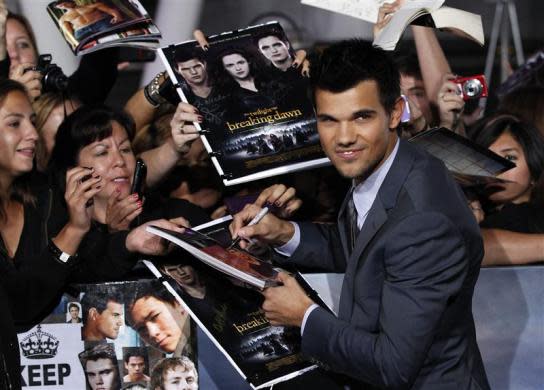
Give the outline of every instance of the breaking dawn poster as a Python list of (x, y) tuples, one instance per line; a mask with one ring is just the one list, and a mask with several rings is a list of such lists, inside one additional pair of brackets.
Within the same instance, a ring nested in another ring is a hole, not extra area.
[(203, 50), (196, 41), (189, 41), (161, 48), (159, 52), (182, 100), (193, 105), (203, 117), (203, 123), (194, 125), (200, 132), (204, 143), (225, 185), (230, 185), (327, 164), (328, 160), (323, 154), (318, 137), (314, 112), (308, 93), (308, 79), (302, 73), (302, 68), (294, 66), (294, 50), (279, 23), (274, 22), (208, 37), (209, 49)]

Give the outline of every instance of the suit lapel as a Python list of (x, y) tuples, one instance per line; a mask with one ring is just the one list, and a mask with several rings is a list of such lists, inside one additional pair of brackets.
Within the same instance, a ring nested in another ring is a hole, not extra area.
[(379, 197), (377, 197), (374, 202), (372, 207), (358, 236), (357, 236), (354, 249), (350, 256), (348, 263), (348, 269), (351, 264), (359, 265), (357, 264), (361, 261), (365, 260), (360, 258), (363, 251), (370, 241), (381, 227), (387, 221), (387, 213)]
[[(414, 156), (413, 152), (408, 144), (401, 139), (397, 155), (386, 177), (379, 190), (376, 198), (368, 214), (364, 224), (357, 238), (353, 252), (349, 254), (345, 232), (344, 225), (339, 225), (339, 229), (343, 247), (346, 254), (347, 264), (345, 276), (340, 299), (339, 318), (349, 320), (353, 309), (354, 300), (353, 291), (354, 280), (356, 276), (356, 271), (367, 259), (362, 257), (363, 253), (372, 239), (388, 219), (388, 210), (392, 209), (396, 205), (398, 195), (405, 182), (407, 176), (412, 167)], [(339, 224), (344, 222), (346, 203), (345, 199), (339, 214)]]
[(367, 259), (361, 256), (367, 245), (387, 220), (387, 214), (380, 199), (377, 197), (356, 240), (355, 246), (350, 256), (348, 257), (347, 266), (340, 299), (339, 319), (350, 319), (354, 303), (353, 294), (353, 285), (357, 267)]

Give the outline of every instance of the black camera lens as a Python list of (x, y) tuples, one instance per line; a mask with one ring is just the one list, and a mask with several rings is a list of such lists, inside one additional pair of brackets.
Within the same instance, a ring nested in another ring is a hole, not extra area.
[(483, 88), (482, 84), (479, 79), (474, 78), (474, 79), (467, 80), (463, 86), (463, 89), (464, 95), (470, 98), (478, 98), (482, 94)]
[(68, 79), (63, 73), (60, 67), (53, 64), (48, 67), (44, 73), (42, 83), (44, 92), (52, 91), (56, 92), (66, 90), (68, 86)]

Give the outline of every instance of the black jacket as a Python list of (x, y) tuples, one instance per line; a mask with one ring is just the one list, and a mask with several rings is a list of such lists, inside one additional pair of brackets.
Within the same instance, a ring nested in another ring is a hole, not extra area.
[(17, 251), (13, 259), (8, 256), (4, 243), (0, 238), (0, 363), (0, 389), (19, 389), (21, 385), (20, 380), (19, 351), (16, 330), (23, 326), (35, 322), (56, 303), (71, 271), (69, 266), (56, 259), (48, 250), (45, 220), (41, 206), (42, 197), (37, 203), (36, 207), (29, 205), (24, 206), (24, 223), (23, 230)]

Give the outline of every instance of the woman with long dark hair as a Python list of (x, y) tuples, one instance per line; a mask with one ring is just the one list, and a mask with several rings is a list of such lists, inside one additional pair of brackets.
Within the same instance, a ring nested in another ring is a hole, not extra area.
[[(494, 152), (515, 163), (515, 167), (499, 175), (505, 182), (488, 185), (484, 190), (482, 201), (485, 216), (480, 224), (485, 246), (483, 265), (498, 265), (521, 264), (544, 261), (544, 139), (538, 129), (532, 125), (524, 122), (512, 115), (502, 113), (486, 119), (477, 130), (475, 138), (476, 143), (488, 148)], [(478, 214), (483, 211), (476, 207)]]
[[(79, 167), (67, 171), (64, 177), (66, 191), (64, 195), (67, 213), (65, 220), (52, 239), (47, 233), (45, 211), (48, 203), (48, 192), (44, 191), (33, 171), (34, 157), (38, 136), (33, 124), (34, 116), (26, 88), (20, 83), (10, 80), (1, 80), (0, 85), (0, 298), (0, 389), (20, 389), (19, 349), (15, 331), (17, 327), (27, 326), (38, 321), (40, 316), (46, 313), (66, 283), (80, 244), (91, 225), (91, 213), (85, 204), (100, 190), (102, 181), (92, 170)], [(90, 178), (83, 183), (81, 179), (86, 176)]]
[(250, 112), (257, 109), (271, 107), (274, 105), (274, 101), (269, 97), (265, 77), (261, 72), (258, 64), (256, 58), (246, 51), (240, 48), (229, 48), (217, 54), (216, 77), (218, 87), (225, 91), (230, 91), (237, 98), (243, 112)]

